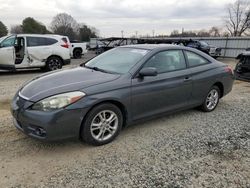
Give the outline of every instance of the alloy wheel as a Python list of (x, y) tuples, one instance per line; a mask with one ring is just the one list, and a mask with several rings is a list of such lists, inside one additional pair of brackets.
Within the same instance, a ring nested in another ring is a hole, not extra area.
[(61, 64), (59, 60), (58, 59), (54, 59), (54, 58), (50, 60), (48, 64), (49, 68), (49, 69), (53, 71), (54, 70), (60, 69), (61, 68)]
[(104, 110), (100, 112), (93, 118), (90, 128), (91, 134), (94, 139), (98, 141), (103, 141), (107, 140), (113, 136), (116, 132), (118, 128), (118, 124), (119, 122), (118, 117), (116, 113), (110, 110)]
[(213, 110), (216, 106), (219, 100), (219, 94), (217, 90), (216, 89), (212, 89), (209, 93), (206, 100), (206, 106), (209, 110)]

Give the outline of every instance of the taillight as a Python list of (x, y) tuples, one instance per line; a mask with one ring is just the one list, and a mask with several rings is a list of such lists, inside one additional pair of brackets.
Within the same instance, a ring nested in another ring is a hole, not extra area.
[(69, 44), (67, 43), (60, 45), (65, 48), (69, 48)]
[(231, 74), (233, 74), (233, 70), (228, 66), (227, 67), (226, 66), (224, 70), (227, 72)]

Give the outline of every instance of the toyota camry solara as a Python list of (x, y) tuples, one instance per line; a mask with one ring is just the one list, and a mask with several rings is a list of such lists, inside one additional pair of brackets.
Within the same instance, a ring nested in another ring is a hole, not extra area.
[(14, 118), (14, 125), (22, 132), (32, 137), (43, 140), (55, 140), (75, 137), (80, 138), (87, 143), (95, 145), (101, 145), (111, 142), (119, 133), (123, 127), (143, 119), (186, 109), (197, 107), (206, 112), (214, 111), (220, 99), (231, 91), (234, 79), (231, 69), (226, 65), (197, 50), (185, 47), (170, 45), (132, 45), (113, 49), (96, 57), (85, 64), (75, 68), (42, 75), (35, 78), (22, 86), (13, 98), (11, 110)]

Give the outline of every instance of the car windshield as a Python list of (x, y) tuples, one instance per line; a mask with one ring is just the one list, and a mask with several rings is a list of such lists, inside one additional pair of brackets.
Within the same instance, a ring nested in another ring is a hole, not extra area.
[(128, 48), (124, 47), (122, 48), (116, 48), (108, 51), (96, 57), (85, 64), (85, 67), (89, 68), (93, 68), (96, 70), (102, 70), (107, 72), (114, 73), (122, 74), (126, 73), (139, 61), (150, 51), (144, 49)]

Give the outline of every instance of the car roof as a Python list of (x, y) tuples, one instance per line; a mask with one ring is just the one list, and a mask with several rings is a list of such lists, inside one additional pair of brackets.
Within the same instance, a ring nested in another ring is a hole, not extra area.
[(211, 62), (215, 60), (210, 56), (209, 55), (204, 53), (197, 49), (184, 46), (177, 45), (171, 44), (138, 44), (136, 45), (130, 45), (120, 46), (120, 48), (129, 48), (142, 49), (152, 51), (170, 50), (172, 49), (175, 50), (185, 50), (193, 52), (205, 58)]
[(187, 48), (182, 46), (170, 44), (135, 44), (137, 45), (132, 45), (120, 46), (123, 48), (135, 48), (148, 50), (163, 49), (185, 49)]
[(35, 37), (54, 37), (58, 38), (67, 37), (67, 36), (52, 34), (15, 34), (11, 35), (8, 36), (14, 36), (15, 35), (19, 37), (30, 37), (28, 36)]

